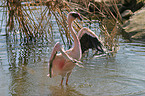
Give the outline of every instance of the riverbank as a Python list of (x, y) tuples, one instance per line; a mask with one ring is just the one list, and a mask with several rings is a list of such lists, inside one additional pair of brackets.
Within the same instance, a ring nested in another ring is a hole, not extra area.
[(139, 40), (143, 40), (144, 42), (145, 38), (145, 7), (144, 7), (139, 10), (133, 13), (133, 15), (129, 18), (130, 19), (126, 21), (123, 25), (124, 26), (122, 26), (126, 34), (128, 34), (130, 39)]

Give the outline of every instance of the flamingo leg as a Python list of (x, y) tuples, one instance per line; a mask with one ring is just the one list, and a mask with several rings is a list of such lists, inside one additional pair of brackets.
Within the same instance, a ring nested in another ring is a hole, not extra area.
[(64, 78), (63, 76), (60, 84), (62, 86)]
[(66, 85), (68, 85), (68, 79), (71, 73), (70, 71), (67, 75), (66, 81)]

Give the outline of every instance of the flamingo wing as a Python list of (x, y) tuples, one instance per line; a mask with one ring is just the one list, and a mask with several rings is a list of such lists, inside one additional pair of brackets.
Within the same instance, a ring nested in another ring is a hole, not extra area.
[(57, 42), (54, 47), (52, 52), (51, 55), (49, 62), (49, 74), (48, 75), (51, 79), (52, 75), (52, 70), (53, 62), (57, 54), (57, 50), (58, 52), (60, 47), (61, 46), (59, 42)]
[(82, 28), (84, 29), (80, 30), (79, 35), (79, 37), (78, 35), (81, 45), (82, 53), (83, 53), (89, 49), (95, 49), (100, 52), (103, 53), (104, 53), (104, 50), (102, 49), (102, 45), (98, 38), (98, 37), (95, 33), (90, 30), (86, 28)]
[(52, 75), (52, 69), (53, 63), (52, 63), (56, 56), (57, 52), (57, 50), (53, 56), (53, 57), (49, 62), (49, 76), (51, 79)]
[(58, 42), (57, 42), (54, 47), (52, 52), (51, 55), (49, 62), (49, 75), (48, 75), (51, 79), (52, 75), (52, 72), (53, 62), (56, 56), (57, 56), (57, 52), (60, 51), (60, 52), (65, 59), (70, 61), (79, 66), (80, 67), (84, 67), (81, 65), (79, 65), (83, 63), (69, 56), (69, 54), (67, 54), (67, 53), (62, 47), (61, 49), (61, 44)]

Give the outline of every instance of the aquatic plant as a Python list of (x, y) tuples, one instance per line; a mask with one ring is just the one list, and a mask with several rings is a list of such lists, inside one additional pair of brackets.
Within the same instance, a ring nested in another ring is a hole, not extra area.
[[(118, 40), (119, 36), (117, 35), (118, 33), (118, 25), (121, 21), (121, 17), (115, 0), (112, 0), (109, 4), (113, 5), (111, 6), (112, 10), (118, 15), (115, 16), (106, 2), (103, 1), (97, 6), (94, 1), (90, 1), (88, 0), (84, 3), (77, 3), (64, 0), (50, 0), (48, 1), (44, 0), (40, 0), (36, 2), (31, 0), (26, 1), (20, 0), (7, 0), (6, 3), (8, 10), (8, 18), (7, 23), (8, 29), (7, 34), (12, 34), (12, 33), (16, 35), (16, 33), (20, 35), (20, 38), (21, 42), (30, 43), (35, 42), (39, 42), (43, 43), (46, 42), (51, 43), (54, 39), (55, 34), (56, 30), (56, 26), (58, 28), (59, 34), (64, 44), (67, 45), (71, 46), (73, 41), (69, 31), (68, 30), (66, 15), (71, 11), (76, 11), (80, 13), (84, 21), (82, 22), (75, 21), (75, 24), (74, 29), (75, 29), (77, 33), (82, 27), (83, 26), (91, 28), (91, 30), (95, 31), (95, 33), (100, 35), (103, 44), (107, 49), (108, 50), (113, 51), (117, 51), (118, 45)], [(97, 14), (96, 11), (90, 12), (89, 7), (90, 5), (97, 9)], [(97, 32), (100, 30), (102, 32)], [(79, 1), (82, 2), (81, 0)]]

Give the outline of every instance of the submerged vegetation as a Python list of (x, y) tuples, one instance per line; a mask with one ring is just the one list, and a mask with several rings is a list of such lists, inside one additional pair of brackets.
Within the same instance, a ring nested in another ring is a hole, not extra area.
[[(67, 21), (67, 14), (71, 11), (76, 11), (80, 13), (83, 19), (83, 22), (75, 21), (75, 22), (74, 28), (77, 33), (82, 27), (88, 27), (98, 35), (99, 33), (99, 36), (103, 44), (106, 48), (108, 50), (114, 52), (116, 52), (118, 47), (118, 43), (119, 35), (118, 26), (122, 20), (116, 4), (116, 0), (112, 0), (110, 3), (112, 4), (111, 10), (106, 2), (102, 1), (100, 5), (96, 6), (95, 1), (86, 0), (85, 4), (83, 0), (78, 0), (81, 2), (71, 2), (71, 0), (39, 0), (35, 1), (29, 0), (3, 0), (1, 6), (7, 6), (3, 8), (4, 13), (5, 12), (9, 12), (3, 15), (3, 17), (7, 17), (7, 36), (11, 36), (11, 40), (13, 38), (15, 42), (18, 34), (20, 39), (21, 44), (42, 43), (51, 43), (54, 39), (56, 31), (59, 31), (59, 36), (60, 34), (61, 39), (65, 45), (72, 45), (72, 38), (69, 31)], [(98, 10), (98, 13), (95, 13), (95, 9), (93, 12), (89, 10), (90, 6)], [(112, 9), (117, 15), (116, 16), (112, 13)], [(56, 27), (58, 27), (58, 30), (56, 30)], [(10, 39), (9, 41), (12, 42)]]

